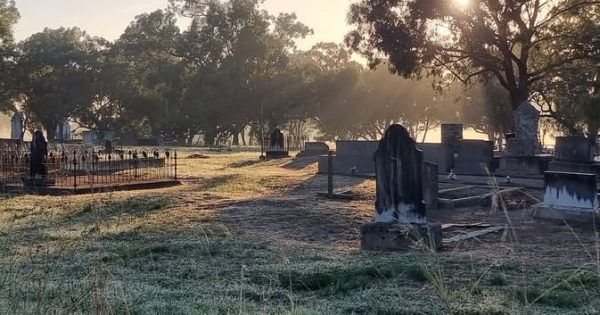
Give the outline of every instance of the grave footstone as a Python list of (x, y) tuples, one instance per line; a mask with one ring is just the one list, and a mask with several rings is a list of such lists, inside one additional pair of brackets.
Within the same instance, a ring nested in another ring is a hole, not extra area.
[(544, 202), (535, 209), (534, 216), (538, 218), (564, 221), (576, 223), (591, 223), (599, 218), (598, 206), (599, 207), (598, 193), (595, 174), (576, 173), (549, 171), (545, 173), (545, 187)]
[(362, 242), (362, 248), (366, 250), (409, 250), (417, 246), (423, 246), (434, 248), (441, 246), (441, 225), (437, 223), (428, 223), (426, 216), (426, 205), (424, 201), (423, 186), (423, 153), (416, 148), (415, 142), (410, 136), (406, 129), (400, 125), (392, 125), (387, 130), (384, 137), (379, 143), (379, 147), (375, 154), (376, 182), (376, 198), (374, 223), (366, 224), (361, 227)]

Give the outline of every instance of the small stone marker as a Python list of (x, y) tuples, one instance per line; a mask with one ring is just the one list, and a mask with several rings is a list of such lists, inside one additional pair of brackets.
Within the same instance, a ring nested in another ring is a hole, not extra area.
[(17, 139), (21, 141), (24, 124), (24, 119), (21, 113), (15, 113), (11, 119), (11, 139)]
[(426, 206), (423, 193), (423, 153), (416, 148), (416, 144), (404, 127), (396, 124), (389, 127), (375, 154), (376, 182), (375, 223), (366, 224), (361, 227), (362, 241), (362, 248), (366, 250), (408, 250), (420, 244), (431, 248), (437, 248), (442, 245), (441, 238), (441, 224), (428, 224), (426, 217)]
[(564, 220), (568, 222), (585, 223), (592, 223), (594, 219), (598, 219), (599, 215), (598, 210), (599, 204), (597, 187), (595, 174), (558, 172), (549, 171), (545, 173), (545, 192), (543, 204), (538, 206), (534, 215), (538, 218), (560, 220)]

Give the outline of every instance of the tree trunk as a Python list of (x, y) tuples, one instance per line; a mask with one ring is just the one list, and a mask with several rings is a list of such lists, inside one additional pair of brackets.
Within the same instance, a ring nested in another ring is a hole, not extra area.
[(233, 133), (233, 138), (232, 145), (235, 146), (239, 146), (239, 132), (233, 132), (232, 135)]
[(242, 130), (240, 133), (241, 141), (242, 139), (242, 144), (243, 146), (247, 146), (248, 145), (246, 141), (245, 132), (245, 130)]

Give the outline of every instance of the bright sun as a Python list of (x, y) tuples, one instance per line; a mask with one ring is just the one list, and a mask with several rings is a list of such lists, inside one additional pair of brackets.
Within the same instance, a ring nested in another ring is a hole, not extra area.
[(467, 7), (469, 5), (470, 1), (471, 0), (454, 0), (454, 1), (458, 6), (463, 7)]

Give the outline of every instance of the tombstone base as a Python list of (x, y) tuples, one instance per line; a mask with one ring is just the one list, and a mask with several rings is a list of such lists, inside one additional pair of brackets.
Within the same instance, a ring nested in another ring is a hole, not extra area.
[(501, 158), (500, 157), (499, 166), (495, 173), (497, 176), (541, 176), (548, 168), (549, 159), (537, 156), (506, 156)]
[(436, 250), (441, 248), (442, 244), (442, 228), (440, 223), (432, 223), (405, 225), (394, 223), (369, 223), (361, 226), (361, 247), (363, 250), (384, 251), (398, 251), (421, 250)]
[(573, 207), (555, 206), (541, 204), (534, 207), (534, 217), (540, 219), (559, 221), (566, 221), (567, 223), (584, 224), (600, 223), (600, 212), (597, 210)]
[(277, 159), (288, 158), (289, 156), (289, 151), (269, 151), (267, 152), (266, 153), (266, 159)]
[(552, 171), (568, 172), (581, 173), (586, 173), (595, 174), (595, 167), (593, 163), (577, 163), (562, 161), (551, 161), (549, 164), (549, 170)]

